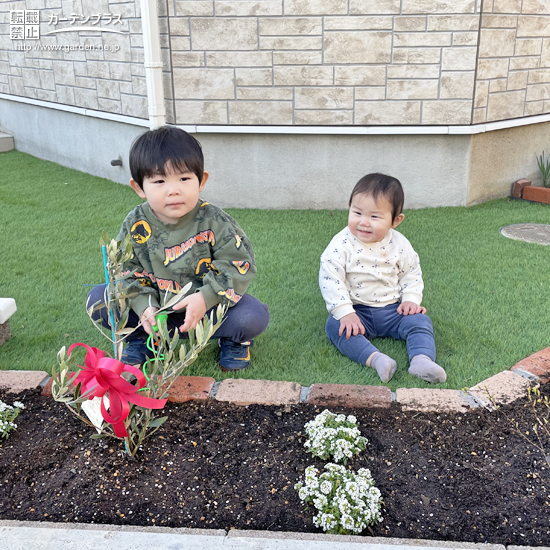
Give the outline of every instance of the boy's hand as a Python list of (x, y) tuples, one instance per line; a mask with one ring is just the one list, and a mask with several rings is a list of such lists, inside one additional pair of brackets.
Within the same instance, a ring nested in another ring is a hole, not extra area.
[(356, 313), (350, 313), (340, 319), (340, 324), (339, 335), (341, 336), (345, 330), (346, 332), (346, 339), (348, 339), (353, 335), (365, 334), (365, 329), (360, 319)]
[(419, 313), (426, 314), (426, 308), (419, 305), (413, 302), (409, 301), (403, 301), (397, 309), (397, 313), (404, 315), (404, 316), (417, 314)]
[(198, 323), (204, 316), (207, 310), (206, 302), (201, 292), (197, 292), (187, 297), (182, 300), (183, 301), (177, 303), (173, 308), (175, 311), (186, 307), (186, 311), (184, 324), (179, 327), (179, 332), (185, 332), (192, 328), (194, 329)]
[(145, 309), (141, 315), (140, 320), (143, 328), (148, 334), (152, 334), (152, 330), (151, 326), (154, 326), (156, 323), (155, 315), (159, 308), (151, 306)]

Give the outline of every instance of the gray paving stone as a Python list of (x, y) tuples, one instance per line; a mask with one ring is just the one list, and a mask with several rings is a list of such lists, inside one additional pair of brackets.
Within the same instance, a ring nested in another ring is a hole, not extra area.
[(438, 549), (445, 550), (505, 550), (505, 545), (489, 544), (461, 543), (420, 540), (397, 539), (374, 537), (365, 537), (349, 535), (335, 535), (285, 532), (267, 532), (231, 530), (226, 537), (224, 548), (236, 549), (248, 548), (256, 550), (418, 550), (424, 548), (432, 550)]
[(69, 550), (96, 550), (100, 548), (116, 548), (116, 550), (179, 550), (183, 548), (199, 548), (203, 550), (219, 550), (223, 544), (226, 534), (224, 530), (149, 528), (106, 525), (66, 524), (0, 521), (0, 550)]
[(502, 227), (501, 226), (500, 233), (506, 237), (515, 240), (525, 241), (531, 243), (535, 243), (545, 245), (550, 245), (550, 224), (518, 223), (520, 224), (513, 224)]
[[(143, 527), (128, 526), (21, 522), (20, 521), (0, 521), (0, 550), (75, 550), (95, 550), (99, 548), (115, 548), (119, 550), (179, 550), (189, 548), (198, 548), (202, 550), (239, 549), (247, 548), (257, 550), (419, 550), (423, 549), (436, 550), (506, 550), (505, 545), (399, 539), (302, 533), (250, 531), (232, 530), (227, 533), (223, 530), (214, 530), (181, 528)], [(529, 547), (520, 547), (512, 546), (507, 550), (530, 550)], [(537, 550), (550, 550), (539, 547)]]

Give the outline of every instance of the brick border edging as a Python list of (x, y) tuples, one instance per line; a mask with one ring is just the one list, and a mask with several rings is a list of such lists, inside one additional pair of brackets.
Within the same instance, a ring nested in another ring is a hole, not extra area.
[[(241, 379), (227, 379), (217, 383), (212, 377), (180, 376), (171, 390), (168, 399), (174, 402), (182, 403), (191, 400), (202, 400), (213, 399), (245, 406), (253, 404), (274, 405), (287, 405), (306, 403), (317, 406), (349, 408), (389, 408), (394, 401), (400, 403), (405, 410), (429, 412), (462, 412), (479, 407), (491, 408), (492, 404), (506, 404), (524, 396), (530, 384), (546, 384), (550, 379), (550, 346), (520, 361), (509, 370), (500, 372), (466, 391), (443, 389), (398, 388), (395, 393), (385, 386), (374, 386), (331, 384), (314, 384), (307, 388), (293, 382)], [(7, 387), (13, 393), (43, 385), (42, 395), (51, 396), (51, 379), (45, 371), (0, 371), (0, 387)]]
[[(295, 383), (254, 380), (250, 381), (229, 379), (217, 383), (213, 378), (181, 376), (178, 382), (179, 393), (173, 392), (169, 399), (176, 402), (211, 399), (230, 400), (232, 388), (247, 389), (247, 381), (256, 387), (260, 386), (268, 390), (263, 394), (269, 396), (274, 383), (291, 394), (284, 402), (277, 400), (277, 404), (307, 403), (323, 406), (338, 406), (389, 407), (394, 400), (399, 402), (408, 410), (424, 410), (454, 411), (457, 404), (461, 412), (474, 407), (491, 405), (483, 401), (483, 395), (492, 395), (497, 403), (507, 403), (521, 396), (532, 383), (545, 384), (550, 380), (550, 346), (528, 357), (518, 363), (508, 371), (504, 371), (478, 384), (466, 394), (458, 390), (418, 389), (399, 389), (393, 394), (386, 386), (363, 386), (328, 384), (314, 384), (309, 388), (304, 388)], [(0, 387), (10, 387), (11, 391), (16, 392), (42, 386), (42, 395), (51, 395), (51, 377), (44, 371), (0, 371)], [(411, 550), (416, 546), (442, 546), (439, 541), (416, 541), (392, 539), (384, 539), (383, 544), (405, 542), (403, 550)], [(463, 544), (469, 548), (480, 546), (469, 543), (448, 542), (442, 545), (461, 549)], [(291, 538), (303, 539), (303, 534), (285, 533)], [(522, 550), (521, 546), (507, 546), (508, 550)], [(254, 532), (266, 536), (272, 536), (269, 532)], [(27, 378), (27, 387), (21, 387), (24, 378)], [(272, 395), (269, 403), (265, 402), (260, 404), (275, 404)], [(237, 394), (232, 402), (239, 402)], [(344, 541), (339, 538), (334, 544)], [(318, 533), (317, 537), (327, 537)], [(112, 527), (117, 530), (120, 526)]]

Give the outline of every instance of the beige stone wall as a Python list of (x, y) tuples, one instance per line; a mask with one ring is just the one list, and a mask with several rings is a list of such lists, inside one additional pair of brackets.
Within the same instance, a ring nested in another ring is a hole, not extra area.
[[(159, 0), (167, 121), (183, 124), (256, 125), (466, 125), (550, 113), (550, 0), (435, 0), (433, 0)], [(29, 0), (0, 3), (0, 92), (141, 118), (148, 118), (139, 1), (107, 0)], [(122, 34), (70, 32), (46, 37), (47, 31), (69, 25), (60, 22), (56, 28), (47, 22), (53, 16), (70, 20), (72, 14), (99, 14), (120, 14)], [(39, 9), (41, 20), (41, 40), (16, 41), (9, 38), (9, 11), (19, 9)], [(90, 49), (82, 51), (46, 50), (50, 47), (76, 44)], [(33, 49), (22, 52), (22, 44)]]
[(550, 0), (484, 0), (481, 22), (473, 123), (489, 122), (550, 113)]
[(170, 21), (176, 122), (180, 124), (289, 125), (399, 125), (470, 124), (472, 115), (477, 42), (480, 17), (480, 0), (321, 0), (177, 0)]
[[(24, 1), (0, 3), (0, 92), (72, 106), (148, 119), (146, 83), (143, 62), (143, 49), (139, 2), (122, 2), (118, 0), (28, 0)], [(11, 40), (10, 35), (10, 10), (26, 10), (39, 10), (40, 18), (40, 38), (36, 40)], [(173, 105), (170, 94), (170, 58), (168, 46), (168, 21), (165, 2), (160, 2), (164, 10), (160, 22), (164, 57), (167, 97), (168, 120), (174, 122)], [(91, 18), (84, 25), (91, 26), (96, 20), (95, 15), (101, 15), (101, 19), (94, 25), (121, 31), (125, 34), (90, 32), (66, 32), (47, 36), (50, 31), (82, 25), (82, 16)], [(117, 23), (109, 22), (108, 13)]]

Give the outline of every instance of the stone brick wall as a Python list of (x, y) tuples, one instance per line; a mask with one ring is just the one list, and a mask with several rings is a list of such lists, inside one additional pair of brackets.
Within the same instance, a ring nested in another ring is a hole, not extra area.
[[(500, 120), (550, 112), (550, 0), (453, 0), (159, 0), (167, 121), (181, 124), (263, 125), (455, 125)], [(148, 117), (139, 3), (111, 0), (30, 0), (0, 3), (0, 92), (143, 118)], [(72, 14), (98, 14), (121, 14), (119, 29), (128, 34), (74, 32), (48, 36), (50, 16), (70, 18)], [(9, 10), (40, 9), (42, 49), (35, 49), (36, 40), (14, 41), (9, 37)], [(107, 46), (105, 50), (68, 51), (45, 51), (44, 45), (80, 44), (92, 47)], [(17, 42), (33, 46), (31, 51), (16, 50)]]
[(170, 25), (176, 22), (181, 36), (176, 43), (172, 42), (176, 122), (183, 124), (373, 125), (471, 124), (477, 45), (481, 0), (299, 0), (214, 0), (176, 1)]
[[(143, 49), (139, 2), (131, 2), (112, 0), (28, 0), (24, 1), (0, 3), (0, 92), (62, 104), (147, 119), (148, 115), (146, 84), (143, 63)], [(40, 10), (40, 40), (10, 40), (10, 10)], [(87, 32), (66, 32), (47, 36), (50, 31), (82, 25), (82, 19), (75, 16), (91, 17), (86, 26), (92, 25), (95, 21), (94, 15), (105, 16), (95, 24), (106, 28), (121, 31), (126, 34)], [(165, 78), (167, 90), (171, 90), (170, 65), (166, 8), (160, 22), (165, 58)], [(168, 95), (167, 107), (170, 121), (174, 121), (172, 112), (173, 104)], [(107, 13), (115, 17), (116, 23), (108, 23)], [(22, 47), (30, 48), (27, 52)]]
[(550, 0), (484, 0), (481, 24), (473, 123), (485, 122), (550, 113)]

